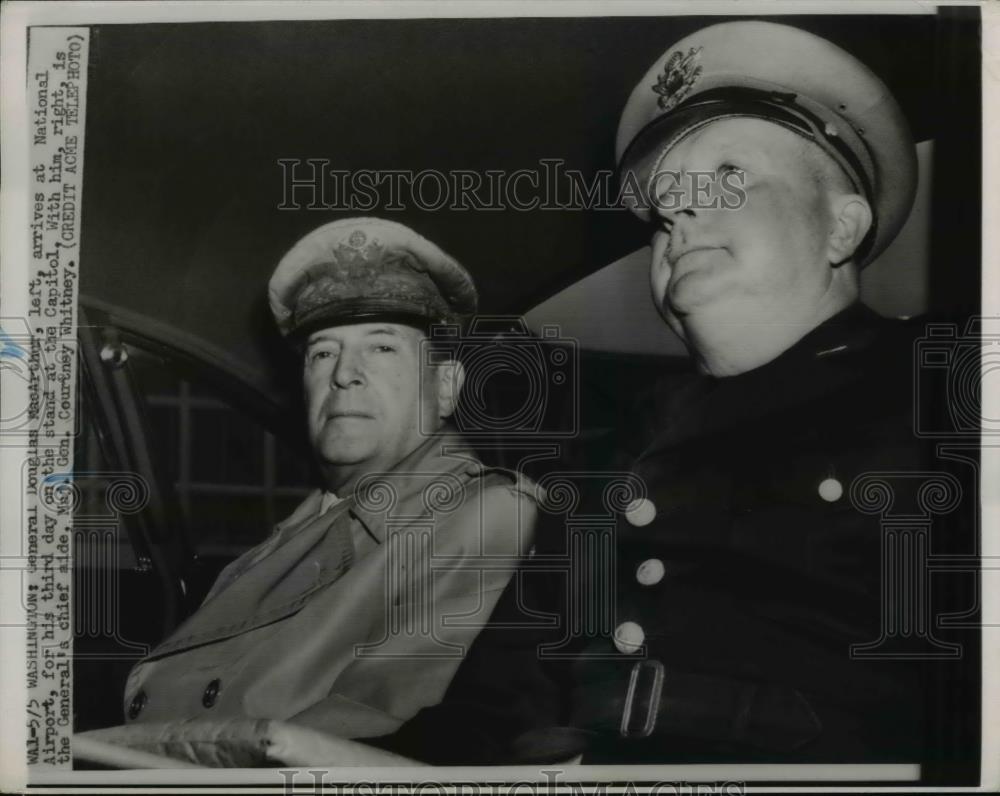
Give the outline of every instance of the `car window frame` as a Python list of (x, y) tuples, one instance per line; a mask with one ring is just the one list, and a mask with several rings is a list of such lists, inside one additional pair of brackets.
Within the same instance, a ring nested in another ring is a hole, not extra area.
[(197, 607), (198, 595), (189, 595), (187, 584), (193, 581), (198, 562), (198, 540), (190, 538), (189, 529), (177, 513), (174, 488), (159, 462), (155, 461), (145, 399), (126, 356), (117, 368), (101, 360), (102, 348), (110, 359), (116, 346), (134, 347), (175, 364), (179, 373), (217, 390), (232, 406), (280, 440), (305, 454), (307, 450), (304, 432), (298, 436), (290, 420), (294, 410), (293, 401), (272, 391), (263, 376), (233, 361), (232, 357), (201, 339), (159, 321), (81, 294), (80, 299), (80, 339), (87, 378), (96, 397), (93, 410), (101, 415), (97, 419), (110, 439), (115, 467), (139, 474), (151, 488), (148, 505), (126, 527), (138, 557), (144, 555), (160, 579), (164, 597), (162, 622), (165, 635)]

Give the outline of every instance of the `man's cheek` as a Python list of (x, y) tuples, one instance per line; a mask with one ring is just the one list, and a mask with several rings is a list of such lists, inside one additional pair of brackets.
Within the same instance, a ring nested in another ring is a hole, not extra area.
[(305, 403), (307, 416), (311, 425), (318, 421), (317, 420), (327, 395), (327, 390), (319, 385), (306, 383), (305, 388)]
[(650, 283), (654, 299), (658, 303), (663, 299), (670, 276), (671, 269), (666, 258), (666, 251), (669, 238), (665, 233), (658, 232), (653, 236), (650, 266)]
[(670, 237), (666, 231), (662, 230), (657, 230), (653, 235), (650, 242), (651, 248), (651, 265), (655, 267), (663, 259)]
[(682, 341), (687, 342), (687, 338), (684, 329), (683, 325), (679, 319), (667, 308), (664, 312), (664, 317), (669, 327)]

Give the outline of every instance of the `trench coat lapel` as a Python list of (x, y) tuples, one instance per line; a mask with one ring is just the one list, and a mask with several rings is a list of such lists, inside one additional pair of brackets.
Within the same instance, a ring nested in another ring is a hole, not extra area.
[(360, 521), (379, 545), (386, 541), (387, 519), (394, 515), (411, 521), (432, 516), (420, 495), (436, 479), (459, 490), (469, 478), (468, 471), (479, 468), (467, 443), (458, 435), (445, 433), (433, 435), (398, 464), (393, 471), (375, 478), (368, 487), (378, 490), (381, 483), (391, 492), (395, 508), (379, 507), (380, 500), (363, 494), (352, 495), (318, 515), (322, 497), (318, 491), (309, 496), (287, 521), (281, 524), (267, 541), (238, 559), (221, 574), (218, 582), (198, 611), (145, 659), (151, 660), (182, 650), (228, 638), (289, 616), (299, 610), (317, 590), (335, 581), (351, 567), (354, 557), (351, 522)]
[(353, 547), (350, 528), (353, 499), (346, 499), (319, 516), (312, 514), (284, 526), (261, 548), (248, 554), (247, 561), (237, 561), (235, 570), (228, 574), (229, 582), (215, 591), (194, 615), (165, 642), (151, 652), (150, 659), (176, 652), (182, 649), (219, 640), (277, 620), (298, 610), (310, 594), (340, 577), (352, 565)]

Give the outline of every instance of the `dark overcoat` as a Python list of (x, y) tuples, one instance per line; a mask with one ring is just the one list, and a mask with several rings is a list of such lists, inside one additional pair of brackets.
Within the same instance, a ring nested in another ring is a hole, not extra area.
[(933, 645), (916, 624), (927, 621), (922, 601), (927, 593), (900, 581), (900, 550), (928, 544), (919, 522), (894, 524), (890, 518), (955, 510), (957, 484), (931, 466), (928, 442), (914, 431), (914, 362), (918, 352), (914, 327), (881, 318), (858, 304), (822, 324), (774, 360), (750, 372), (722, 379), (693, 374), (655, 395), (633, 435), (617, 432), (611, 448), (580, 463), (576, 486), (560, 489), (573, 475), (540, 479), (550, 492), (534, 555), (500, 601), (493, 618), (497, 626), (482, 632), (441, 705), (426, 710), (377, 744), (436, 763), (493, 763), (567, 760), (582, 751), (584, 762), (819, 761), (915, 761), (921, 757), (924, 701), (921, 664), (897, 655), (899, 639)]

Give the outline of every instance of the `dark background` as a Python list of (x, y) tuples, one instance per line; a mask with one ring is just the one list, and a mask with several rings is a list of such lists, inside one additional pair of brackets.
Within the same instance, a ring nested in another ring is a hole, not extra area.
[[(92, 29), (83, 226), (83, 292), (168, 322), (217, 343), (236, 359), (267, 376), (276, 336), (264, 301), (264, 285), (279, 257), (304, 233), (347, 212), (277, 210), (283, 193), (279, 158), (328, 158), (335, 169), (535, 169), (542, 158), (560, 158), (586, 175), (613, 167), (613, 141), (621, 109), (635, 82), (671, 42), (721, 17), (647, 18), (404, 20), (99, 26)], [(937, 140), (931, 311), (978, 306), (979, 93), (977, 23), (963, 27), (958, 8), (936, 16), (789, 16), (781, 20), (825, 36), (859, 57), (884, 79), (907, 112), (917, 140)], [(477, 279), (484, 313), (521, 313), (576, 280), (649, 241), (647, 228), (625, 211), (429, 212), (409, 208), (381, 214), (415, 227), (467, 266)]]

